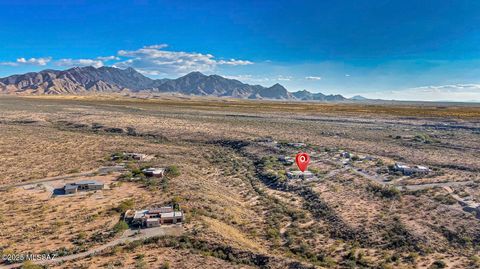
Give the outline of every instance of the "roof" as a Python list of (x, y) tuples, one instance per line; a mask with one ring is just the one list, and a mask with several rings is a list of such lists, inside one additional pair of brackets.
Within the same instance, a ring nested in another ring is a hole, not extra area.
[(181, 211), (176, 211), (172, 212), (168, 212), (159, 214), (161, 215), (161, 218), (166, 218), (181, 217), (183, 215)]
[(163, 207), (150, 209), (148, 212), (148, 213), (153, 214), (165, 213), (169, 212), (173, 212), (174, 210), (172, 206), (165, 206)]
[(402, 169), (406, 169), (411, 168), (409, 166), (404, 164), (398, 163), (397, 163), (394, 165), (398, 168)]
[(429, 168), (425, 166), (416, 166), (417, 169), (424, 170), (429, 170)]
[(146, 155), (147, 154), (139, 153), (128, 152), (124, 153), (124, 155), (134, 157), (136, 156), (141, 157), (145, 157)]
[(78, 188), (78, 186), (76, 185), (71, 184), (67, 184), (64, 186), (64, 190), (74, 190)]
[(294, 142), (292, 143), (288, 143), (289, 146), (299, 147), (306, 146), (306, 144), (304, 143), (298, 142)]
[(306, 175), (312, 175), (312, 172), (311, 172), (307, 170), (308, 171), (303, 172), (299, 171), (290, 171), (289, 173), (293, 175), (299, 175), (297, 176)]
[(142, 218), (148, 210), (143, 210), (139, 211), (136, 211), (134, 215), (134, 217), (135, 219), (140, 218)]
[(147, 169), (143, 169), (142, 172), (155, 173), (162, 173), (167, 169), (163, 168), (145, 168)]
[(133, 218), (136, 212), (136, 211), (130, 209), (125, 212), (125, 217), (129, 218)]
[(146, 221), (147, 223), (152, 222), (159, 222), (160, 219), (158, 218), (150, 218), (146, 219)]

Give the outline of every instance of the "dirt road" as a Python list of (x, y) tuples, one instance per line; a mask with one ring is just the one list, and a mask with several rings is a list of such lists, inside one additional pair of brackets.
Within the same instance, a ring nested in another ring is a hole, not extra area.
[[(109, 242), (105, 244), (94, 248), (85, 252), (64, 256), (55, 258), (51, 260), (46, 260), (34, 262), (36, 264), (43, 265), (59, 263), (78, 259), (87, 257), (91, 255), (95, 255), (103, 251), (108, 248), (125, 243), (160, 236), (164, 236), (168, 235), (177, 236), (182, 234), (183, 230), (183, 226), (179, 224), (180, 225), (175, 225), (156, 227), (154, 228), (142, 229), (139, 234), (136, 230), (128, 230), (119, 238)], [(0, 265), (0, 269), (9, 269), (20, 268), (22, 265), (22, 263), (15, 263), (17, 264), (4, 265)]]
[(120, 172), (124, 170), (124, 166), (107, 166), (105, 167), (101, 167), (98, 169), (85, 172), (76, 173), (67, 175), (52, 177), (44, 178), (39, 180), (9, 184), (4, 185), (0, 186), (0, 190), (3, 190), (8, 189), (14, 187), (20, 187), (28, 185), (32, 185), (41, 183), (45, 183), (55, 181), (74, 178), (79, 177), (92, 176), (96, 174), (106, 174), (112, 172)]

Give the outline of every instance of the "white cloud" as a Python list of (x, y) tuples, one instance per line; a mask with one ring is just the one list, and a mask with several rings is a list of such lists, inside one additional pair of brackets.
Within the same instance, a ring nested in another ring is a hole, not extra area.
[(227, 61), (223, 60), (218, 61), (217, 63), (221, 65), (223, 64), (226, 65), (234, 65), (232, 66), (239, 65), (249, 65), (254, 63), (249, 61), (243, 60), (241, 60), (231, 59)]
[(286, 76), (280, 75), (276, 77), (276, 80), (279, 81), (289, 81), (293, 78), (290, 76)]
[(226, 78), (238, 80), (242, 82), (251, 83), (258, 83), (271, 81), (273, 79), (266, 77), (261, 77), (255, 76), (248, 74), (244, 74), (246, 75), (221, 75)]
[(131, 67), (146, 75), (163, 76), (169, 75), (174, 76), (179, 76), (193, 71), (208, 72), (214, 72), (218, 66), (241, 66), (253, 64), (251, 61), (236, 59), (216, 59), (212, 54), (165, 50), (167, 43), (147, 46), (134, 50), (121, 50), (117, 52), (117, 55), (101, 56), (90, 58), (75, 59), (73, 58), (65, 58), (52, 61), (52, 57), (40, 58), (19, 58), (15, 61), (0, 62), (0, 65), (7, 66), (32, 65), (47, 65), (51, 60), (54, 65), (67, 67), (82, 66), (93, 66), (97, 68), (103, 66), (107, 63), (113, 67), (124, 68)]
[(104, 61), (119, 60), (120, 60), (120, 58), (116, 56), (100, 56), (96, 58), (97, 60)]
[(181, 75), (192, 71), (209, 72), (213, 71), (218, 65), (228, 65), (232, 66), (253, 64), (252, 62), (243, 60), (232, 59), (228, 60), (216, 60), (213, 55), (209, 54), (196, 53), (177, 51), (168, 51), (163, 49), (168, 46), (165, 44), (156, 45), (146, 46), (140, 49), (134, 50), (122, 50), (118, 51), (118, 56), (127, 59), (116, 63), (113, 65), (120, 68), (132, 67), (146, 74), (165, 75)]
[(310, 80), (321, 80), (322, 78), (323, 77), (315, 76), (309, 76), (305, 77), (305, 79)]
[(35, 65), (44, 66), (51, 61), (51, 57), (35, 58), (31, 58), (27, 59), (22, 57), (21, 58), (17, 58), (15, 62), (0, 62), (0, 65), (10, 66), (29, 65)]
[(448, 92), (462, 92), (467, 91), (474, 92), (478, 91), (480, 94), (480, 84), (450, 84), (448, 85), (434, 85), (424, 86), (420, 87), (410, 88), (410, 90), (418, 90), (427, 93)]
[(0, 62), (0, 65), (3, 66), (17, 66), (20, 65), (16, 62)]
[(366, 94), (369, 98), (379, 98), (389, 100), (401, 100), (424, 101), (476, 101), (480, 102), (480, 84), (451, 84), (447, 85), (432, 85), (410, 88), (402, 90), (385, 91)]
[(75, 66), (90, 66), (97, 67), (95, 68), (101, 67), (104, 65), (103, 61), (94, 59), (77, 59), (65, 58), (67, 59), (62, 59), (55, 61), (55, 65), (60, 66), (72, 67)]
[(144, 48), (153, 49), (160, 49), (168, 47), (168, 45), (166, 44), (156, 44), (158, 45), (154, 45), (144, 46)]

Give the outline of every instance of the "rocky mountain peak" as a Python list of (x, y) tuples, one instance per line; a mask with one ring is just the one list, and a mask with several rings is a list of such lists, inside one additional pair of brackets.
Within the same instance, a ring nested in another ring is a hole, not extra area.
[(145, 76), (133, 68), (129, 67), (125, 69), (105, 66), (97, 68), (90, 66), (84, 67), (74, 67), (63, 71), (53, 70), (46, 70), (0, 78), (0, 93), (33, 94), (79, 94), (91, 92), (117, 92), (128, 91), (137, 92), (142, 91), (179, 93), (189, 95), (205, 95), (210, 96), (258, 99), (305, 100), (344, 100), (343, 96), (333, 96), (325, 99), (323, 94), (319, 93), (313, 94), (305, 90), (294, 93), (288, 92), (286, 88), (278, 83), (268, 87), (246, 84), (234, 79), (230, 79), (217, 75), (206, 75), (196, 70), (176, 79), (152, 79)]

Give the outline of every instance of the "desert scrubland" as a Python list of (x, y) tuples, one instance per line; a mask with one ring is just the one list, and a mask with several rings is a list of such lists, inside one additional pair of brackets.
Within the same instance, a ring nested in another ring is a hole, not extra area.
[[(182, 233), (155, 237), (116, 245), (94, 255), (47, 265), (53, 268), (384, 268), (478, 268), (480, 264), (480, 214), (460, 201), (480, 202), (480, 107), (473, 105), (423, 103), (367, 104), (341, 104), (177, 97), (165, 96), (150, 98), (115, 96), (87, 96), (23, 97), (1, 96), (0, 102), (0, 253), (54, 253), (62, 257), (83, 252), (120, 238), (116, 226), (126, 208), (140, 209), (155, 204), (179, 203), (186, 214)], [(80, 178), (100, 180), (110, 187), (99, 192), (63, 197), (52, 197), (52, 190), (71, 180), (60, 177), (75, 174)], [(285, 173), (296, 169), (279, 161), (279, 155), (293, 156), (300, 151), (309, 152), (312, 158), (310, 168), (316, 180), (289, 180)], [(154, 182), (130, 180), (125, 175), (146, 166), (177, 167), (179, 173)], [(116, 152), (137, 152), (155, 156), (147, 162), (127, 161), (123, 170), (104, 173), (95, 172), (100, 168), (120, 165), (109, 157)], [(429, 174), (404, 175), (392, 169), (395, 163), (429, 167)], [(339, 156), (346, 151), (352, 156), (346, 159)], [(305, 143), (297, 147), (294, 142)]]

